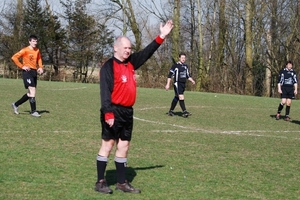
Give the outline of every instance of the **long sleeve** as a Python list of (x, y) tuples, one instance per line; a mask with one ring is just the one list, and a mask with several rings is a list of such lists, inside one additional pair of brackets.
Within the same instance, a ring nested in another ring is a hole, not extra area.
[(137, 52), (138, 53), (133, 53), (130, 57), (129, 61), (133, 64), (135, 70), (142, 66), (154, 53), (160, 46), (163, 42), (165, 40), (159, 37), (161, 36), (157, 36), (150, 44), (141, 51)]
[(25, 52), (22, 48), (22, 50), (13, 55), (12, 58), (13, 62), (20, 68), (22, 69), (23, 65), (20, 61), (19, 58), (24, 57), (22, 56), (26, 53)]
[(42, 57), (40, 51), (38, 51), (37, 61), (38, 65), (39, 68), (43, 68), (42, 61)]
[[(31, 68), (32, 69), (37, 69), (37, 64), (39, 68), (43, 68), (42, 63), (42, 59), (41, 54), (38, 48), (31, 49), (28, 47), (26, 47), (24, 48), (12, 56), (12, 59), (17, 66), (22, 69), (23, 66), (26, 66)], [(22, 63), (20, 62), (19, 58), (22, 58)]]
[(100, 71), (100, 92), (101, 104), (101, 108), (104, 114), (107, 113), (112, 112), (112, 97), (111, 97), (113, 90), (114, 79), (113, 76), (113, 60), (111, 59), (105, 63), (102, 67)]

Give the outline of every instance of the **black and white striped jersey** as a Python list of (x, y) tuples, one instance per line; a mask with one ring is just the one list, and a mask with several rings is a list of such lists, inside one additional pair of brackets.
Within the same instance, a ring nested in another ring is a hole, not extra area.
[(293, 69), (287, 70), (289, 69), (285, 68), (283, 69), (279, 72), (278, 79), (278, 84), (279, 84), (284, 87), (293, 87), (295, 83), (296, 85), (298, 82), (298, 81), (296, 73)]
[(178, 62), (172, 66), (169, 72), (168, 78), (173, 78), (174, 83), (179, 82), (186, 82), (187, 79), (191, 77), (189, 71), (188, 66), (184, 63)]

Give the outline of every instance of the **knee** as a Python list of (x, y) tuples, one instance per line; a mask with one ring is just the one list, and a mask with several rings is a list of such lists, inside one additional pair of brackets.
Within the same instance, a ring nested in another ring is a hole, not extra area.
[(127, 153), (129, 149), (129, 145), (118, 145), (117, 147), (117, 151), (123, 154), (127, 154)]
[(118, 143), (116, 152), (116, 156), (119, 157), (125, 157), (123, 158), (127, 157), (127, 155), (129, 148), (130, 144), (129, 146), (130, 143), (127, 141), (122, 141), (124, 142), (119, 143), (121, 142)]
[(28, 97), (35, 97), (36, 92), (36, 88), (34, 87), (29, 87), (28, 90), (28, 94), (27, 92)]
[(108, 142), (102, 142), (100, 149), (98, 154), (104, 156), (108, 157), (113, 147), (113, 144), (112, 144)]

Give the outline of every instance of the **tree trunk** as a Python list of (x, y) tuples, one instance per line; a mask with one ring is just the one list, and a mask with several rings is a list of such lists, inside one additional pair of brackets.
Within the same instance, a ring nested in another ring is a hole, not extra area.
[(219, 71), (219, 79), (221, 83), (220, 87), (222, 87), (222, 90), (225, 94), (227, 91), (227, 75), (228, 77), (227, 72), (224, 60), (224, 53), (225, 43), (226, 31), (227, 31), (226, 27), (226, 23), (225, 10), (226, 2), (227, 1), (223, 0), (219, 2), (219, 27), (218, 46), (217, 61), (218, 63), (216, 72), (218, 73)]
[(174, 62), (177, 62), (179, 54), (180, 35), (180, 0), (174, 0), (174, 4), (173, 21), (174, 27), (171, 34), (172, 44), (172, 58)]
[(254, 4), (253, 0), (248, 0), (246, 4), (246, 13), (245, 28), (246, 50), (246, 60), (245, 77), (246, 81), (245, 90), (245, 94), (248, 95), (252, 95), (253, 93), (253, 68), (253, 59), (252, 46), (253, 42), (252, 35), (252, 24)]
[[(272, 62), (270, 58), (271, 57), (267, 57), (267, 66), (265, 70), (265, 74), (264, 89), (264, 96), (269, 97), (271, 96), (271, 84), (272, 76), (271, 72), (272, 66), (271, 64)], [(267, 33), (267, 51), (269, 55), (272, 55), (270, 47), (272, 39), (272, 37), (269, 30)]]
[(201, 19), (202, 19), (201, 12), (201, 1), (199, 0), (197, 0), (198, 16), (198, 23), (199, 39), (199, 43), (198, 60), (198, 68), (197, 66), (198, 71), (198, 75), (196, 81), (196, 91), (200, 91), (201, 90), (202, 78), (204, 69), (203, 62), (203, 56), (202, 52), (203, 44), (202, 40), (203, 40), (202, 26)]

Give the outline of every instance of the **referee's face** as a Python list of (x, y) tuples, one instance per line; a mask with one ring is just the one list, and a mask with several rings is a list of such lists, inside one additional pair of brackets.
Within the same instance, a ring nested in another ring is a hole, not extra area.
[(125, 37), (122, 37), (119, 42), (116, 43), (114, 47), (114, 48), (115, 53), (114, 56), (121, 61), (123, 61), (127, 59), (131, 54), (131, 43), (129, 39)]

